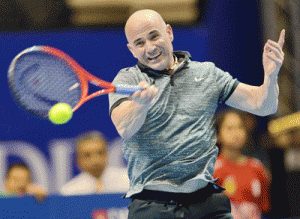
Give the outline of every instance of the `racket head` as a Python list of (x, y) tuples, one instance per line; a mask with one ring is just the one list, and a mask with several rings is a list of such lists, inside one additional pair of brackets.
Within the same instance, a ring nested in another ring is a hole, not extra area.
[(73, 109), (87, 93), (88, 88), (87, 81), (84, 77), (77, 73), (75, 69), (70, 64), (67, 59), (52, 52), (50, 52), (52, 48), (43, 46), (34, 46), (21, 52), (14, 58), (9, 67), (8, 74), (8, 78), (9, 86), (14, 98), (20, 106), (21, 106), (26, 110), (39, 117), (46, 118), (51, 107), (58, 103), (68, 103)]

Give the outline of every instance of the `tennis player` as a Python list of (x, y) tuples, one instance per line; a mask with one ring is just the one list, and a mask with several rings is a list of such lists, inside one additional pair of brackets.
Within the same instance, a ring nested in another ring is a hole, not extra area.
[(118, 132), (123, 139), (123, 145), (124, 155), (128, 163), (128, 174), (130, 181), (130, 187), (125, 197), (132, 199), (129, 207), (129, 218), (232, 218), (230, 202), (227, 196), (222, 193), (223, 189), (215, 184), (214, 173), (214, 167), (218, 152), (214, 127), (214, 116), (218, 103), (222, 102), (228, 105), (257, 115), (264, 116), (275, 113), (277, 109), (279, 91), (277, 81), (278, 74), (284, 59), (283, 47), (285, 31), (281, 32), (278, 43), (270, 40), (265, 45), (263, 54), (264, 78), (264, 83), (258, 87), (245, 84), (240, 82), (229, 74), (216, 67), (213, 63), (192, 61), (190, 53), (181, 51), (173, 51), (172, 43), (174, 38), (171, 26), (165, 23), (161, 16), (157, 12), (150, 10), (140, 10), (131, 15), (125, 26), (125, 32), (128, 42), (128, 48), (138, 61), (137, 65), (123, 69), (118, 73), (113, 82), (115, 84), (125, 84), (138, 85), (145, 89), (128, 96), (116, 94), (109, 94), (110, 114), (113, 122)]

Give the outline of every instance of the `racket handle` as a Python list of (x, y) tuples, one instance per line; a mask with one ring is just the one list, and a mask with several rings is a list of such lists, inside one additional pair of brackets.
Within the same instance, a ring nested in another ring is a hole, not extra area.
[(115, 93), (126, 95), (131, 95), (138, 91), (142, 91), (143, 89), (136, 85), (127, 85), (122, 84), (115, 86)]

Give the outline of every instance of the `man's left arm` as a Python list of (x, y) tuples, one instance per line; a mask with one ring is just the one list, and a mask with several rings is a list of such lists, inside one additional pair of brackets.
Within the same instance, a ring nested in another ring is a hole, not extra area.
[(230, 106), (241, 110), (249, 112), (253, 114), (261, 116), (265, 116), (273, 114), (277, 111), (279, 90), (278, 83), (278, 74), (282, 65), (284, 58), (284, 54), (282, 48), (284, 44), (285, 30), (282, 30), (278, 42), (268, 40), (264, 47), (263, 57), (264, 77), (264, 83), (260, 86), (253, 86), (242, 83), (240, 83), (232, 94), (225, 103)]

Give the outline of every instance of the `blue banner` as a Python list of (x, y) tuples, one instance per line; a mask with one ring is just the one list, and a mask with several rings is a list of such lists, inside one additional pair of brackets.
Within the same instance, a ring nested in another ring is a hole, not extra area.
[(20, 218), (27, 219), (31, 218), (56, 219), (74, 218), (83, 219), (127, 219), (128, 211), (128, 207), (130, 200), (121, 198), (125, 194), (105, 194), (101, 195), (75, 196), (64, 197), (58, 196), (48, 196), (45, 201), (41, 203), (37, 202), (35, 198), (31, 197), (13, 198), (0, 198), (0, 218), (8, 218), (15, 219)]

